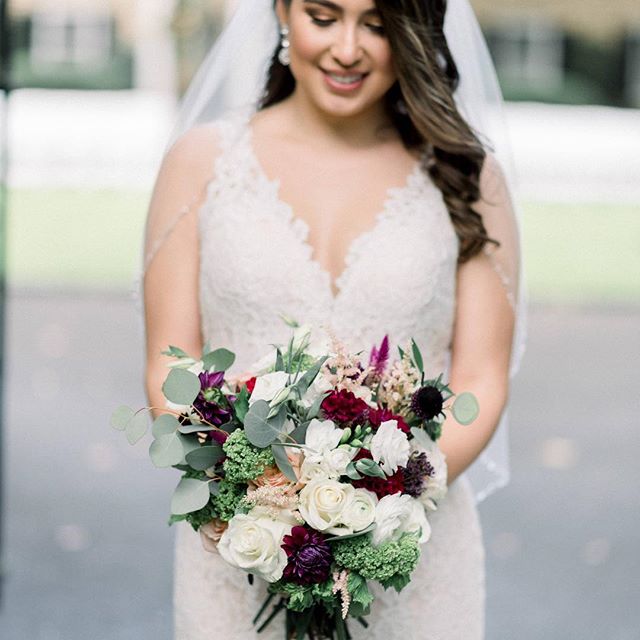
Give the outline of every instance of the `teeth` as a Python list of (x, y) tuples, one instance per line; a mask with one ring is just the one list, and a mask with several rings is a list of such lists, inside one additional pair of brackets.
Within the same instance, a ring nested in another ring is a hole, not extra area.
[(332, 74), (329, 74), (332, 79), (336, 82), (340, 84), (352, 84), (359, 81), (363, 78), (363, 75), (361, 74), (349, 76), (340, 76)]

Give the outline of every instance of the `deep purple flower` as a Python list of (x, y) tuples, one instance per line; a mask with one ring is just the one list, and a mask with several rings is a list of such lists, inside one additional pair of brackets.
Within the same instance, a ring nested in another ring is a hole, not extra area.
[(409, 459), (404, 471), (404, 493), (410, 495), (417, 499), (423, 491), (426, 478), (434, 475), (434, 468), (428, 460), (425, 451), (418, 454), (414, 453)]
[(290, 535), (284, 536), (282, 547), (288, 556), (288, 562), (283, 573), (283, 577), (297, 584), (304, 585), (325, 582), (329, 577), (333, 558), (329, 544), (325, 540), (322, 534), (303, 526), (294, 526)]
[(430, 385), (425, 385), (416, 391), (412, 398), (411, 407), (414, 413), (423, 419), (428, 421), (443, 413), (444, 399), (442, 392), (436, 386)]
[[(201, 386), (201, 391), (193, 403), (194, 408), (205, 422), (218, 427), (228, 422), (231, 418), (232, 413), (230, 409), (225, 406), (227, 402), (221, 388), (224, 381), (224, 372), (203, 372), (199, 374)], [(211, 438), (223, 444), (226, 439), (226, 435), (218, 431), (211, 432)]]

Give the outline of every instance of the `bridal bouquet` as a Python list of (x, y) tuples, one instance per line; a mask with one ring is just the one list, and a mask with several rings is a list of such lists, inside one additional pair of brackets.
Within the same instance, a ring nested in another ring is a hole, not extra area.
[[(437, 443), (447, 410), (461, 424), (471, 424), (478, 412), (477, 400), (468, 392), (455, 396), (441, 378), (426, 380), (421, 352), (413, 339), (399, 350), (399, 357), (391, 363), (388, 337), (373, 347), (366, 361), (351, 353), (334, 337), (328, 346), (312, 346), (310, 329), (290, 321), (293, 331), (288, 345), (276, 347), (242, 377), (226, 375), (235, 358), (227, 349), (205, 350), (199, 361), (172, 345), (166, 353), (174, 358), (162, 389), (168, 405), (153, 423), (150, 456), (156, 467), (175, 467), (183, 474), (171, 501), (171, 523), (186, 519), (200, 534), (205, 550), (219, 553), (227, 563), (267, 582), (269, 596), (253, 620), (261, 632), (283, 608), (286, 612), (285, 638), (348, 638), (347, 617), (356, 618), (363, 626), (375, 598), (370, 590), (370, 581), (401, 591), (408, 583), (431, 532), (427, 513), (436, 509), (447, 493), (447, 466)], [(120, 407), (112, 415), (112, 426), (125, 432), (132, 445), (147, 431), (147, 411)]]

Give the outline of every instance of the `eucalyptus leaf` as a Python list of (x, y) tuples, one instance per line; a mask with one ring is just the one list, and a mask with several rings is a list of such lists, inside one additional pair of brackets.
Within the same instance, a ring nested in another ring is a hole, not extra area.
[(418, 346), (414, 339), (412, 338), (411, 342), (413, 358), (414, 362), (422, 374), (424, 371), (424, 367), (422, 355)]
[(167, 468), (178, 464), (182, 461), (184, 454), (182, 443), (178, 434), (175, 432), (173, 433), (160, 436), (151, 443), (149, 450), (149, 455), (154, 465), (159, 468)]
[(191, 405), (198, 395), (201, 389), (200, 378), (189, 371), (181, 369), (172, 369), (166, 379), (162, 387), (162, 391), (167, 399), (172, 402), (179, 405)]
[(187, 424), (178, 426), (178, 431), (183, 434), (187, 435), (201, 432), (203, 433), (212, 431), (217, 428), (209, 425), (201, 424)]
[(134, 410), (127, 406), (120, 406), (112, 413), (110, 423), (113, 428), (120, 431), (124, 431), (129, 421), (133, 418), (135, 414)]
[(226, 349), (222, 348), (208, 353), (203, 356), (203, 366), (206, 371), (226, 371), (233, 365), (236, 357), (234, 353)]
[(162, 352), (162, 354), (174, 357), (183, 358), (188, 358), (189, 356), (185, 351), (177, 347), (170, 345), (168, 350)]
[(221, 445), (217, 444), (202, 446), (192, 451), (185, 456), (187, 463), (194, 469), (202, 471), (213, 466), (225, 456)]
[(320, 408), (322, 403), (327, 396), (327, 395), (331, 393), (331, 390), (324, 392), (317, 397), (313, 403), (309, 408), (306, 415), (307, 420), (310, 420), (314, 418), (317, 418), (320, 412)]
[(306, 434), (308, 427), (310, 423), (310, 419), (306, 421), (301, 423), (289, 434), (297, 443), (303, 444), (306, 440)]
[(284, 418), (279, 418), (287, 414), (280, 412), (272, 419), (266, 419), (270, 412), (270, 407), (268, 402), (264, 400), (259, 400), (252, 404), (245, 418), (244, 427), (247, 438), (251, 443), (260, 448), (265, 448), (273, 443), (280, 434), (284, 422)]
[(292, 482), (297, 482), (297, 477), (289, 460), (286, 452), (285, 447), (272, 445), (272, 452), (278, 467), (283, 474)]
[(180, 426), (180, 424), (176, 417), (170, 414), (161, 414), (154, 422), (152, 428), (152, 433), (155, 438), (165, 435), (168, 435), (176, 432)]
[(220, 483), (215, 481), (211, 481), (208, 483), (209, 487), (209, 491), (211, 495), (215, 496), (219, 494), (220, 490)]
[(382, 469), (375, 461), (368, 459), (362, 459), (355, 462), (355, 469), (364, 475), (372, 477), (378, 477), (382, 479), (386, 479), (386, 475)]
[(282, 353), (279, 347), (277, 347), (276, 352), (276, 356), (275, 371), (284, 371), (285, 367), (284, 366), (284, 362), (283, 358)]
[[(198, 437), (195, 435), (185, 435), (179, 434), (178, 437), (182, 445), (183, 452), (183, 456), (179, 464), (185, 466), (187, 471), (189, 467), (185, 457), (191, 452), (201, 447)], [(172, 466), (178, 466), (177, 464)]]
[(464, 392), (457, 396), (452, 406), (452, 413), (457, 422), (463, 425), (469, 425), (476, 419), (479, 413), (479, 404), (475, 395), (469, 392)]
[(171, 501), (171, 512), (175, 515), (182, 515), (196, 511), (203, 508), (209, 502), (210, 494), (208, 483), (192, 478), (182, 478), (176, 488)]
[(372, 531), (376, 526), (374, 522), (366, 528), (360, 531), (349, 534), (341, 535), (336, 535), (326, 538), (325, 537), (325, 541), (340, 540), (344, 540), (357, 537), (368, 533)]
[(146, 433), (148, 428), (148, 417), (146, 411), (140, 411), (134, 415), (132, 419), (126, 424), (126, 434), (128, 442), (132, 445), (136, 444)]

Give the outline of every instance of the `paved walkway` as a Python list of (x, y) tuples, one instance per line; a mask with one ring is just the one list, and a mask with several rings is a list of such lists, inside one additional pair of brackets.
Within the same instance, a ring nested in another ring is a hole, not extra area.
[[(10, 301), (7, 334), (8, 357), (5, 444), (9, 449), (4, 489), (8, 511), (4, 560), (6, 575), (0, 625), (2, 640), (171, 640), (172, 531), (166, 525), (169, 496), (176, 476), (151, 468), (144, 443), (133, 449), (107, 425), (111, 410), (121, 402), (142, 406), (141, 329), (130, 301), (118, 296), (41, 296), (16, 292)], [(480, 506), (487, 549), (488, 587), (488, 640), (639, 640), (640, 618), (637, 601), (640, 555), (638, 468), (637, 390), (640, 385), (640, 310), (535, 308), (531, 313), (529, 350), (513, 392), (512, 421), (513, 484)]]

